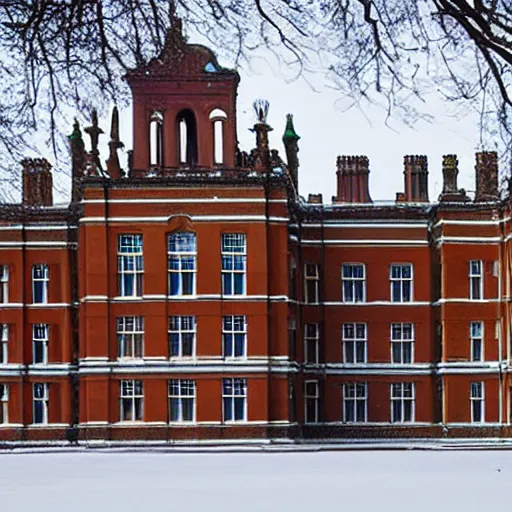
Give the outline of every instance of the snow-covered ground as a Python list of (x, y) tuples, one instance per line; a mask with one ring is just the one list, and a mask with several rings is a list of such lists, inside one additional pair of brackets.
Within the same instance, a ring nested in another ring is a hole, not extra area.
[(396, 511), (441, 511), (460, 512), (508, 509), (512, 484), (512, 451), (357, 451), (290, 453), (120, 453), (97, 452), (0, 454), (0, 511), (75, 512), (107, 512), (120, 511), (155, 512), (278, 511), (282, 512), (365, 511), (379, 512)]

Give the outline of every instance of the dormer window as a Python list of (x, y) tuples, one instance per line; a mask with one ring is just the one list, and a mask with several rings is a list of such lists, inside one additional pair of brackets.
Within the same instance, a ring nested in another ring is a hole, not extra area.
[(216, 108), (210, 114), (209, 118), (212, 123), (213, 133), (213, 142), (214, 160), (214, 164), (218, 165), (224, 163), (224, 124), (227, 119), (227, 115), (223, 110)]
[(154, 111), (151, 116), (149, 126), (150, 148), (150, 166), (162, 167), (163, 163), (163, 115), (160, 111)]
[(178, 113), (177, 120), (179, 159), (179, 165), (192, 167), (196, 165), (198, 160), (198, 150), (197, 127), (195, 116), (191, 110), (186, 109)]

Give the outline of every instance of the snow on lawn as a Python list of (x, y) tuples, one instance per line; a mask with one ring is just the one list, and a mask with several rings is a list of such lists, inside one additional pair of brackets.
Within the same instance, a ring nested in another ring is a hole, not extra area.
[(0, 454), (0, 511), (75, 512), (234, 511), (295, 511), (321, 512), (330, 510), (351, 512), (370, 511), (436, 511), (466, 512), (505, 509), (512, 482), (512, 451), (341, 451), (337, 452), (281, 453), (115, 453), (110, 452), (14, 454)]

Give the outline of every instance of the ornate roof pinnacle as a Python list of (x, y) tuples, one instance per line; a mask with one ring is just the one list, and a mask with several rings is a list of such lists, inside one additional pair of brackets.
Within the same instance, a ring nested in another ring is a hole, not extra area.
[(286, 123), (285, 132), (283, 136), (283, 140), (285, 143), (289, 141), (297, 141), (301, 138), (300, 137), (295, 131), (295, 129), (293, 123), (293, 114), (287, 114), (286, 117)]

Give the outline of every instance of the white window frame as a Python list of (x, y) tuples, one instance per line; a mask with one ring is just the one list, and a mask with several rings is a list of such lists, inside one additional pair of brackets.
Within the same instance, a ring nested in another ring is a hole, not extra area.
[(117, 351), (118, 359), (144, 359), (144, 317), (140, 316), (122, 316), (116, 318)]
[[(196, 409), (197, 405), (196, 400), (196, 381), (189, 379), (170, 379), (168, 382), (168, 397), (169, 419), (169, 423), (192, 423), (196, 422)], [(185, 402), (189, 402), (192, 401), (192, 418), (188, 419), (184, 419)], [(178, 417), (173, 419), (172, 416), (173, 410), (172, 401), (177, 401)]]
[[(119, 414), (120, 422), (140, 422), (144, 421), (144, 384), (142, 380), (138, 379), (124, 379), (120, 381), (119, 406)], [(140, 400), (139, 412), (140, 410), (140, 418), (136, 417), (137, 408), (136, 404)]]
[[(390, 298), (391, 302), (403, 303), (413, 301), (413, 285), (414, 281), (413, 270), (413, 265), (410, 263), (394, 263), (390, 265)], [(399, 291), (398, 296), (394, 296), (394, 284), (399, 283)], [(409, 273), (410, 277), (405, 277), (403, 276), (405, 268), (409, 268)], [(409, 282), (409, 293), (407, 297), (405, 284)], [(394, 270), (398, 268), (398, 276), (393, 276)]]
[[(342, 403), (343, 411), (343, 423), (365, 423), (369, 420), (367, 419), (368, 409), (368, 386), (367, 382), (351, 382), (342, 384), (343, 404)], [(358, 419), (358, 405), (363, 401), (363, 419)], [(352, 407), (353, 419), (350, 419), (348, 414), (347, 407), (348, 403), (352, 403)], [(362, 394), (358, 392), (362, 390)]]
[[(134, 233), (135, 234), (125, 233), (118, 235), (117, 244), (117, 260), (118, 264), (117, 268), (118, 278), (118, 292), (120, 297), (142, 297), (143, 293), (143, 278), (144, 272), (143, 249), (143, 238), (142, 234)], [(126, 288), (124, 276), (130, 276), (133, 281), (133, 289), (131, 295)], [(129, 240), (131, 236), (131, 243), (127, 243)], [(140, 245), (136, 242), (140, 239)]]
[[(478, 382), (470, 382), (470, 405), (471, 423), (485, 423), (485, 384), (482, 380)], [(480, 409), (480, 418), (479, 420), (475, 418), (474, 409), (474, 404), (479, 405)]]
[(9, 349), (8, 345), (9, 339), (9, 325), (5, 323), (0, 324), (0, 364), (8, 364), (8, 355)]
[[(35, 324), (32, 324), (32, 363), (37, 365), (41, 365), (48, 364), (48, 349), (50, 333), (50, 327), (48, 324), (39, 323)], [(36, 356), (37, 352), (36, 347), (37, 343), (42, 345), (41, 353), (42, 355), (42, 361), (36, 361)], [(38, 329), (42, 332), (37, 333)]]
[[(319, 344), (320, 340), (319, 325), (318, 323), (306, 323), (304, 326), (304, 362), (307, 364), (319, 364)], [(314, 360), (309, 360), (309, 354), (308, 345), (313, 343), (314, 347), (314, 353), (315, 355)], [(311, 326), (311, 331), (308, 330)]]
[[(169, 358), (196, 358), (197, 328), (196, 317), (192, 315), (173, 315), (169, 317), (168, 328), (168, 342)], [(184, 355), (184, 336), (188, 337), (192, 334), (192, 340), (191, 355)], [(172, 349), (173, 344), (172, 339), (173, 335), (178, 337), (178, 354), (173, 354)]]
[[(304, 263), (304, 295), (305, 303), (310, 304), (319, 304), (319, 284), (320, 280), (319, 269), (319, 265), (315, 263)], [(312, 282), (314, 292), (312, 297), (309, 296), (308, 287)]]
[[(341, 325), (342, 341), (343, 364), (356, 364), (367, 363), (368, 328), (367, 324), (362, 322), (347, 322)], [(363, 345), (363, 350), (364, 356), (362, 361), (357, 361), (358, 351), (358, 345)], [(364, 333), (364, 337), (358, 337), (358, 330), (363, 326)], [(353, 337), (349, 336), (347, 330), (351, 327), (353, 331)], [(348, 344), (352, 344), (352, 350), (348, 350)], [(349, 361), (349, 355), (352, 355), (352, 361)]]
[[(223, 358), (228, 359), (243, 359), (247, 357), (247, 346), (248, 342), (247, 337), (247, 319), (245, 315), (224, 315), (222, 318), (222, 344)], [(236, 343), (236, 337), (240, 337), (241, 335), (243, 339), (243, 355), (235, 355)], [(231, 348), (231, 356), (226, 350), (226, 346), (229, 344)], [(231, 323), (231, 328), (228, 324)]]
[(2, 383), (0, 385), (0, 424), (9, 424), (9, 388), (8, 384)]
[[(48, 424), (49, 408), (49, 384), (45, 383), (38, 382), (33, 384), (33, 424), (39, 424), (44, 425)], [(36, 403), (40, 402), (42, 403), (42, 421), (36, 423)], [(42, 396), (36, 396), (36, 390), (43, 390)]]
[[(469, 296), (470, 300), (482, 300), (483, 298), (483, 260), (469, 260)], [(477, 289), (478, 291), (478, 297), (474, 296), (473, 290), (474, 290), (473, 284), (475, 281), (478, 285)], [(479, 271), (475, 271), (472, 264), (477, 264)]]
[(0, 303), (6, 304), (9, 303), (9, 265), (0, 265)]
[[(485, 360), (484, 351), (484, 321), (471, 321), (469, 326), (470, 330), (470, 361), (475, 362), (481, 362)], [(475, 355), (476, 350), (475, 349), (477, 344), (481, 345), (480, 346), (480, 358), (476, 358)], [(477, 326), (479, 327), (480, 334), (476, 335), (475, 331)]]
[[(319, 384), (318, 380), (305, 380), (304, 383), (304, 423), (309, 424), (314, 424), (319, 422), (319, 403), (320, 397)], [(312, 422), (309, 417), (308, 413), (310, 402), (312, 400), (314, 407), (314, 417)], [(312, 393), (308, 389), (308, 385), (315, 385), (314, 392)]]
[[(245, 233), (222, 233), (221, 238), (221, 277), (222, 295), (227, 296), (243, 296), (247, 294), (247, 237)], [(242, 293), (235, 293), (235, 274), (242, 275)], [(225, 279), (225, 275), (230, 282), (232, 293), (228, 293), (224, 285)], [(241, 262), (242, 269), (236, 269), (236, 261)], [(239, 240), (241, 243), (237, 244)]]
[[(222, 417), (224, 423), (228, 423), (247, 422), (247, 410), (248, 404), (247, 395), (247, 379), (243, 378), (224, 378), (222, 382)], [(231, 411), (234, 417), (235, 409), (235, 400), (243, 399), (243, 418), (227, 418), (226, 402), (229, 401), (231, 404)], [(226, 390), (228, 382), (231, 384), (231, 394)]]
[[(33, 304), (48, 304), (49, 288), (49, 266), (44, 263), (40, 263), (32, 265), (32, 298)], [(36, 300), (36, 291), (36, 283), (41, 283), (42, 291), (41, 300)]]
[[(342, 287), (342, 302), (347, 303), (362, 303), (366, 302), (366, 265), (362, 263), (343, 263), (341, 271)], [(354, 268), (362, 268), (362, 277), (354, 277)], [(361, 285), (361, 290), (362, 292), (359, 300), (357, 296), (356, 291), (359, 284)], [(351, 290), (350, 294), (346, 294), (346, 284), (349, 284)], [(351, 269), (350, 276), (345, 276), (345, 269)]]
[[(196, 233), (186, 232), (178, 232), (168, 235), (167, 247), (168, 269), (168, 295), (173, 297), (176, 296), (195, 296), (197, 283), (197, 237)], [(185, 276), (192, 276), (192, 288), (191, 293), (184, 293), (184, 284)], [(171, 293), (171, 282), (172, 276), (178, 274), (178, 288), (177, 293)], [(193, 239), (193, 249), (189, 251), (189, 241)], [(176, 262), (177, 268), (172, 268), (171, 262)], [(170, 249), (173, 242), (175, 246), (175, 250)], [(187, 268), (191, 262), (193, 268)]]
[[(415, 390), (415, 383), (411, 382), (402, 382), (398, 383), (392, 383), (390, 386), (390, 418), (392, 423), (415, 423), (415, 399), (416, 395)], [(394, 419), (394, 403), (400, 403), (400, 419)], [(406, 420), (406, 408), (405, 406), (407, 402), (411, 402), (411, 418)], [(411, 396), (406, 396), (406, 387), (410, 387), (411, 391)], [(399, 394), (394, 393), (398, 387)]]
[[(414, 363), (415, 331), (415, 327), (414, 323), (408, 322), (403, 322), (401, 323), (391, 323), (390, 328), (391, 361), (394, 364), (410, 364)], [(400, 359), (395, 361), (395, 352), (394, 347), (399, 347)], [(406, 361), (406, 348), (408, 345), (410, 349), (410, 361)], [(407, 331), (409, 331), (411, 335), (407, 336)]]

